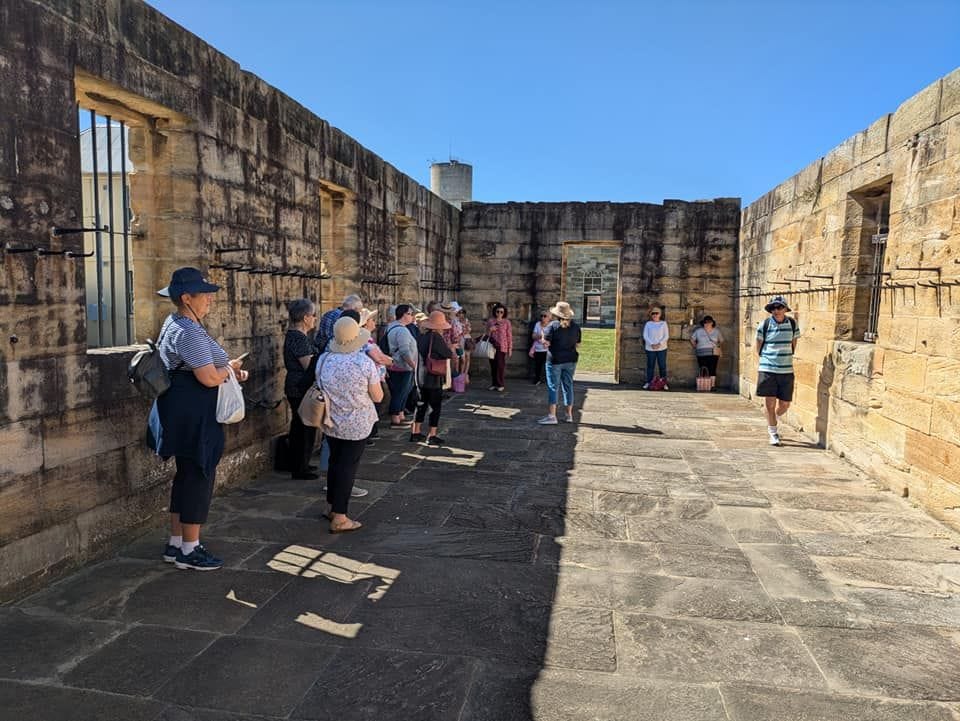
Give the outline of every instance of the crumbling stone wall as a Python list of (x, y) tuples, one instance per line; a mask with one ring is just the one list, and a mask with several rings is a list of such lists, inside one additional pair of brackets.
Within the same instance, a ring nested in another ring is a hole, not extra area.
[[(746, 208), (742, 221), (740, 275), (745, 291), (738, 308), (744, 346), (740, 366), (742, 392), (750, 397), (756, 386), (756, 356), (749, 348), (767, 296), (775, 292), (785, 292), (803, 328), (796, 359), (796, 396), (788, 419), (812, 438), (838, 451), (891, 487), (921, 501), (931, 512), (943, 514), (960, 507), (960, 100), (959, 69), (926, 88)], [(869, 269), (878, 245), (872, 241), (886, 228), (877, 228), (870, 199), (889, 198), (889, 232), (885, 240), (875, 342), (864, 342), (863, 335), (873, 281)]]
[[(507, 369), (516, 376), (525, 373), (528, 321), (536, 310), (567, 298), (579, 315), (581, 299), (568, 298), (564, 283), (565, 243), (620, 247), (620, 301), (618, 305), (617, 363), (620, 382), (643, 382), (645, 359), (641, 334), (651, 304), (663, 305), (671, 328), (670, 377), (676, 384), (692, 384), (697, 369), (688, 340), (692, 326), (704, 312), (710, 313), (733, 341), (736, 326), (734, 322), (738, 227), (741, 219), (739, 198), (689, 202), (668, 199), (661, 205), (641, 203), (464, 203), (461, 221), (461, 298), (472, 318), (485, 318), (490, 304), (496, 301), (506, 304), (513, 319), (516, 352)], [(736, 365), (731, 351), (720, 365), (721, 385), (727, 385)], [(727, 345), (733, 352), (737, 342)]]
[[(82, 208), (76, 103), (130, 124), (130, 156), (137, 168), (130, 187), (137, 213), (133, 248), (136, 339), (153, 336), (171, 305), (155, 295), (178, 265), (210, 268), (209, 276), (223, 287), (206, 325), (232, 354), (250, 350), (248, 397), (263, 404), (251, 409), (245, 422), (227, 429), (228, 446), (219, 477), (224, 483), (255, 472), (267, 461), (269, 441), (287, 426), (286, 404), (272, 407), (282, 396), (281, 352), (286, 300), (307, 295), (329, 309), (348, 292), (362, 290), (371, 304), (391, 303), (399, 291), (390, 274), (406, 271), (403, 291), (423, 301), (422, 281), (452, 285), (456, 282), (458, 211), (327, 123), (143, 3), (118, 0), (76, 2), (13, 0), (0, 4), (0, 243), (16, 248), (39, 248), (61, 254), (2, 253), (0, 267), (0, 598), (77, 562), (165, 507), (170, 470), (148, 454), (141, 441), (148, 406), (126, 383), (125, 370), (133, 348), (88, 349), (86, 337), (83, 261), (62, 254), (84, 249), (80, 234), (51, 238), (51, 226), (77, 227)], [(330, 273), (326, 281), (302, 275)], [(212, 267), (231, 263), (243, 271)], [(224, 247), (242, 250), (218, 255)]]

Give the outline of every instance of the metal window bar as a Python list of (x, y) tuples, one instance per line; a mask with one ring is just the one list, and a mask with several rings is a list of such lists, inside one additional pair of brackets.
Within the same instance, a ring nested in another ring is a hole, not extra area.
[[(95, 295), (91, 292), (87, 294), (88, 303), (95, 300), (97, 329), (90, 343), (96, 347), (124, 345), (133, 342), (133, 273), (130, 246), (130, 196), (128, 184), (127, 141), (128, 128), (125, 123), (115, 121), (109, 116), (98, 116), (95, 110), (81, 109), (81, 114), (88, 113), (90, 138), (89, 150), (92, 187), (92, 214), (96, 231), (92, 253), (96, 267), (96, 284)], [(99, 156), (101, 149), (101, 129), (105, 140), (106, 172), (104, 177)], [(119, 131), (119, 173), (114, 162), (114, 131)], [(106, 209), (101, 208), (101, 183), (106, 180)], [(115, 231), (118, 211), (122, 217), (122, 232)], [(114, 185), (118, 179), (120, 183), (120, 199), (116, 198)], [(118, 284), (122, 284), (122, 299), (118, 308)], [(122, 239), (122, 255), (116, 244), (117, 235)], [(105, 327), (107, 310), (109, 310), (109, 331)], [(105, 225), (103, 221), (104, 209), (109, 219)], [(120, 311), (125, 315), (122, 319), (117, 318)], [(104, 234), (108, 235), (108, 243), (104, 243)], [(106, 275), (103, 267), (108, 265)]]
[(869, 307), (866, 330), (864, 334), (864, 342), (876, 342), (884, 275), (883, 268), (885, 256), (885, 250), (888, 237), (888, 233), (876, 233), (870, 238), (874, 248), (873, 262), (870, 275), (871, 282)]

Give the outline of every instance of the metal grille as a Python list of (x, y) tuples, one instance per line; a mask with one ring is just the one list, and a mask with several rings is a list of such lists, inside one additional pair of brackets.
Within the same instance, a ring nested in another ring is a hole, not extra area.
[(85, 253), (92, 253), (85, 266), (87, 337), (88, 347), (107, 347), (128, 345), (134, 342), (133, 315), (133, 273), (131, 260), (130, 223), (129, 161), (127, 157), (129, 129), (125, 124), (97, 114), (94, 110), (79, 108), (79, 115), (83, 208), (83, 225), (97, 229), (84, 235)]
[(874, 234), (870, 239), (874, 250), (872, 266), (870, 276), (871, 281), (870, 298), (866, 330), (864, 334), (864, 341), (871, 342), (876, 342), (881, 300), (882, 285), (884, 277), (883, 269), (888, 232)]

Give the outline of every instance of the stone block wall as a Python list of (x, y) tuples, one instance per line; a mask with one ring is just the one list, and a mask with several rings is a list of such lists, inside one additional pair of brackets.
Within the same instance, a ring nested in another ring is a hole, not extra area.
[[(740, 261), (741, 286), (758, 289), (740, 300), (739, 317), (743, 342), (740, 370), (742, 391), (750, 397), (756, 386), (756, 357), (751, 348), (757, 323), (766, 315), (762, 309), (768, 295), (784, 291), (803, 329), (796, 356), (796, 396), (788, 420), (817, 441), (840, 452), (892, 488), (916, 498), (934, 513), (946, 514), (960, 506), (960, 292), (960, 152), (960, 74), (960, 69), (937, 81), (752, 204), (743, 212)], [(873, 260), (885, 230), (875, 343), (862, 340), (869, 321)]]
[(528, 320), (538, 307), (548, 307), (558, 300), (567, 299), (579, 314), (581, 300), (571, 296), (564, 282), (565, 247), (609, 247), (619, 250), (620, 264), (617, 347), (618, 379), (626, 383), (643, 382), (645, 362), (641, 333), (651, 304), (663, 305), (671, 328), (670, 382), (692, 385), (697, 366), (688, 342), (691, 325), (705, 312), (712, 314), (731, 340), (720, 368), (720, 385), (729, 385), (735, 368), (735, 296), (740, 199), (690, 202), (669, 199), (661, 205), (641, 203), (544, 203), (464, 204), (461, 219), (461, 281), (465, 288), (460, 297), (472, 318), (485, 318), (490, 305), (498, 300), (507, 306), (513, 322), (516, 352), (508, 364), (508, 373), (525, 374)]
[[(423, 283), (455, 285), (459, 252), (457, 210), (353, 140), (145, 4), (126, 0), (11, 0), (0, 5), (0, 245), (51, 251), (0, 254), (0, 598), (19, 592), (98, 551), (126, 530), (165, 509), (170, 469), (148, 454), (141, 442), (148, 405), (126, 383), (125, 369), (134, 348), (87, 348), (84, 262), (62, 253), (83, 251), (82, 235), (50, 236), (51, 226), (77, 227), (82, 213), (77, 104), (128, 123), (130, 128), (131, 204), (136, 212), (133, 245), (134, 322), (138, 342), (154, 335), (171, 305), (155, 294), (179, 265), (197, 265), (223, 286), (206, 325), (231, 353), (250, 351), (248, 397), (257, 403), (244, 423), (230, 427), (220, 478), (224, 483), (256, 472), (268, 460), (270, 440), (288, 425), (286, 405), (272, 406), (282, 395), (282, 340), (288, 300), (306, 295), (331, 308), (348, 292), (362, 291), (371, 305), (383, 306), (399, 297), (424, 300)], [(330, 273), (329, 281), (291, 275)], [(244, 266), (240, 271), (214, 267), (229, 263)]]

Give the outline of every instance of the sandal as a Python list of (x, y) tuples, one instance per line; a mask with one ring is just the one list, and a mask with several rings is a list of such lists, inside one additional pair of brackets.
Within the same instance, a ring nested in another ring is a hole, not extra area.
[(330, 534), (336, 534), (350, 532), (360, 529), (363, 524), (358, 521), (351, 520), (349, 523), (345, 523), (335, 528), (331, 523), (330, 530)]

